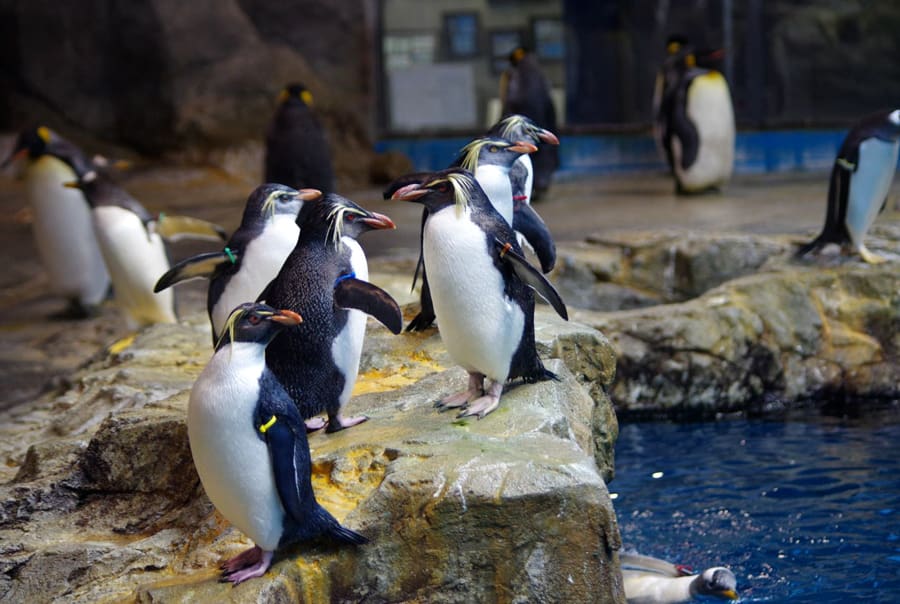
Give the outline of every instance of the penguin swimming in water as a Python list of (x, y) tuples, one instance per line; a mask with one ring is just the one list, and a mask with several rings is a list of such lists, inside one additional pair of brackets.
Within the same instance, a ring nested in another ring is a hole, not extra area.
[(879, 213), (884, 209), (896, 169), (900, 147), (900, 109), (874, 113), (861, 119), (848, 133), (839, 150), (831, 173), (825, 222), (822, 232), (812, 241), (799, 249), (795, 256), (800, 257), (829, 243), (853, 246), (866, 263), (881, 263), (885, 259), (869, 251), (864, 244), (864, 238)]
[(312, 93), (301, 84), (290, 84), (281, 91), (278, 100), (278, 106), (267, 131), (264, 170), (266, 182), (280, 183), (297, 189), (314, 188), (326, 193), (334, 190), (334, 175), (330, 150), (324, 129), (312, 109), (313, 102)]
[(179, 282), (193, 278), (201, 277), (210, 278), (207, 296), (207, 309), (211, 324), (214, 346), (231, 311), (242, 302), (254, 301), (278, 273), (285, 260), (294, 248), (300, 231), (296, 221), (304, 202), (320, 198), (321, 192), (315, 189), (296, 190), (284, 185), (269, 183), (257, 187), (247, 199), (241, 223), (229, 239), (222, 251), (200, 254), (179, 262), (157, 281), (153, 292), (159, 292)]
[[(475, 416), (482, 418), (498, 407), (505, 381), (519, 377), (531, 382), (557, 378), (553, 373), (545, 369), (536, 351), (534, 335), (534, 291), (540, 293), (563, 319), (568, 319), (565, 305), (551, 284), (525, 260), (511, 227), (493, 207), (471, 173), (463, 169), (455, 168), (434, 173), (420, 183), (407, 184), (394, 191), (392, 199), (423, 203), (429, 210), (423, 234), (424, 263), (430, 280), (434, 309), (441, 326), (441, 338), (452, 358), (469, 372), (468, 388), (464, 391), (444, 398), (437, 404), (440, 409), (463, 408), (458, 417)], [(484, 389), (485, 377), (491, 382)]]
[(697, 597), (713, 597), (725, 600), (737, 600), (736, 579), (732, 571), (723, 567), (708, 568), (698, 575), (691, 574), (684, 566), (675, 565), (660, 559), (633, 553), (620, 553), (620, 559), (625, 593), (628, 604), (677, 604), (690, 601)]
[(154, 292), (154, 286), (159, 276), (169, 270), (169, 262), (163, 239), (189, 234), (196, 237), (218, 240), (224, 239), (224, 232), (214, 225), (194, 219), (177, 217), (161, 217), (157, 220), (130, 194), (100, 172), (91, 171), (82, 175), (78, 181), (66, 183), (67, 187), (80, 189), (91, 206), (94, 231), (113, 284), (115, 302), (123, 312), (130, 327), (135, 328), (157, 323), (172, 323), (177, 321), (173, 291)]
[[(268, 348), (267, 357), (270, 368), (293, 399), (304, 419), (309, 419), (325, 411), (328, 416), (327, 431), (332, 432), (366, 421), (366, 416), (344, 418), (341, 411), (349, 400), (356, 381), (366, 325), (366, 314), (371, 314), (396, 334), (402, 329), (402, 316), (398, 305), (389, 294), (367, 281), (368, 271), (366, 257), (356, 238), (371, 229), (394, 229), (396, 225), (386, 216), (365, 210), (342, 196), (332, 193), (305, 204), (297, 220), (300, 230), (299, 240), (276, 277), (258, 298), (270, 305), (299, 312), (307, 322), (279, 338)], [(322, 422), (310, 421), (308, 425), (312, 430), (321, 427)]]
[[(551, 131), (557, 131), (556, 111), (550, 93), (550, 85), (538, 66), (535, 54), (524, 47), (518, 47), (509, 56), (510, 67), (501, 75), (500, 88), (501, 111), (504, 116), (515, 115), (523, 115)], [(542, 147), (531, 158), (534, 165), (534, 176), (533, 201), (538, 201), (550, 187), (554, 171), (559, 167), (558, 149), (554, 146)]]
[(263, 304), (245, 303), (235, 309), (228, 320), (214, 354), (196, 381), (190, 393), (187, 424), (190, 446), (194, 463), (208, 497), (222, 515), (255, 543), (254, 547), (223, 563), (223, 579), (236, 585), (250, 578), (262, 576), (269, 567), (276, 549), (321, 536), (340, 543), (361, 544), (368, 542), (364, 536), (344, 527), (316, 501), (311, 482), (311, 461), (305, 425), (290, 397), (266, 365), (266, 347), (281, 331), (295, 329), (302, 321), (301, 316), (288, 310), (276, 310)]
[(94, 314), (109, 292), (110, 278), (94, 233), (90, 207), (80, 191), (64, 188), (64, 183), (76, 180), (83, 174), (96, 169), (92, 161), (76, 146), (45, 126), (23, 130), (19, 136), (12, 154), (0, 167), (4, 166), (21, 157), (28, 157), (24, 173), (27, 197), (33, 212), (33, 233), (39, 256), (47, 273), (50, 289), (68, 299), (68, 307), (60, 316), (81, 318)]
[(729, 181), (733, 170), (735, 135), (734, 115), (729, 87), (723, 75), (717, 70), (698, 67), (695, 53), (681, 49), (672, 59), (678, 62), (670, 68), (680, 76), (673, 88), (664, 91), (661, 101), (659, 123), (663, 129), (662, 142), (670, 168), (676, 181), (676, 192), (680, 194), (698, 193), (723, 186)]

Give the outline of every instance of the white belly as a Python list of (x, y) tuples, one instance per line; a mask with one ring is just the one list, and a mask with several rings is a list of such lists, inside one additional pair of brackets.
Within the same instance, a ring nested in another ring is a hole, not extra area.
[(116, 302), (126, 315), (133, 327), (162, 322), (175, 322), (174, 303), (174, 294), (171, 288), (155, 294), (153, 288), (158, 278), (170, 268), (161, 237), (155, 233), (149, 234), (137, 215), (120, 207), (100, 206), (93, 211), (95, 231), (112, 280)]
[[(335, 364), (342, 369), (346, 379), (339, 401), (342, 408), (349, 400), (356, 381), (365, 332), (367, 317), (361, 310), (349, 310), (348, 318), (343, 330), (336, 337), (332, 345), (332, 353)], [(351, 265), (358, 280), (368, 281), (368, 270), (366, 256), (358, 242), (348, 237), (342, 237), (341, 243), (351, 249)]]
[(690, 591), (690, 585), (695, 576), (669, 577), (653, 573), (623, 570), (624, 589), (628, 604), (676, 604), (690, 601), (692, 597)]
[[(695, 162), (686, 170), (681, 169), (681, 161), (676, 161), (675, 171), (685, 190), (699, 190), (724, 184), (730, 179), (733, 168), (735, 133), (734, 115), (728, 86), (724, 78), (715, 71), (695, 78), (689, 87), (687, 101), (687, 115), (697, 129), (699, 143), (698, 152)], [(674, 156), (680, 160), (680, 146)]]
[(502, 276), (489, 257), (484, 232), (468, 219), (465, 213), (458, 217), (456, 207), (449, 207), (429, 216), (424, 233), (424, 259), (442, 340), (454, 360), (468, 370), (482, 373), (494, 380), (505, 381), (509, 373), (511, 359), (520, 340), (524, 324), (524, 314), (520, 307), (503, 294), (504, 286)]
[(513, 215), (512, 189), (509, 179), (508, 171), (493, 165), (487, 165), (476, 168), (475, 178), (484, 191), (491, 203), (509, 225), (512, 225)]
[(44, 156), (29, 164), (25, 172), (27, 195), (34, 214), (33, 230), (37, 249), (48, 276), (51, 289), (61, 295), (78, 298), (84, 305), (97, 305), (104, 299), (109, 286), (109, 276), (94, 233), (90, 208), (81, 191), (64, 187), (63, 183), (77, 180), (75, 174), (67, 164), (51, 156)]
[(892, 184), (900, 149), (900, 141), (888, 142), (873, 138), (865, 141), (859, 146), (859, 156), (856, 171), (851, 176), (848, 198), (847, 212), (845, 222), (852, 241), (856, 247), (861, 245), (866, 234), (876, 218)]
[[(231, 351), (227, 346), (216, 354), (198, 378), (191, 392), (188, 410), (188, 433), (193, 459), (202, 483), (210, 500), (224, 517), (265, 550), (275, 550), (283, 532), (284, 510), (276, 489), (267, 446), (258, 436), (253, 424), (253, 414), (259, 392), (259, 378), (264, 360), (264, 348), (256, 344), (237, 343)], [(255, 359), (245, 359), (244, 351), (256, 355)], [(241, 350), (254, 346), (258, 351)]]
[(523, 154), (515, 161), (525, 167), (526, 171), (525, 191), (524, 192), (527, 197), (525, 201), (526, 204), (530, 204), (533, 187), (533, 175), (534, 177), (533, 163), (529, 154)]
[(212, 313), (212, 324), (217, 337), (221, 332), (231, 311), (242, 303), (255, 301), (264, 288), (276, 277), (286, 259), (296, 245), (299, 233), (295, 220), (285, 215), (276, 215), (267, 225), (263, 233), (248, 244), (241, 262), (241, 270), (230, 279)]

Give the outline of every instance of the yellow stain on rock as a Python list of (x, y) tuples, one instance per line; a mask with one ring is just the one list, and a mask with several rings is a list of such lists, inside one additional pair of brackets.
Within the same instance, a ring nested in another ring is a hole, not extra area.
[(373, 369), (359, 374), (352, 395), (356, 396), (365, 394), (382, 392), (394, 390), (413, 384), (426, 375), (445, 370), (444, 366), (436, 362), (427, 354), (419, 350), (412, 350), (406, 356), (409, 362), (403, 363), (389, 370), (383, 369)]
[(128, 348), (135, 340), (137, 333), (125, 337), (115, 342), (108, 347), (108, 352), (113, 355), (118, 354)]
[(327, 574), (321, 567), (320, 561), (316, 560), (307, 560), (302, 557), (296, 557), (295, 562), (302, 578), (300, 588), (302, 596), (301, 601), (307, 604), (328, 604), (330, 601), (330, 582)]

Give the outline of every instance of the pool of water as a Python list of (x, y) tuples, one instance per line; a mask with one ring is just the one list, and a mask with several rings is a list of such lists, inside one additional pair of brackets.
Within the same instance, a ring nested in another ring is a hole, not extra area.
[(734, 420), (700, 424), (644, 423), (622, 425), (616, 449), (616, 479), (610, 484), (624, 545), (643, 553), (690, 565), (697, 571), (710, 566), (729, 566), (735, 573), (742, 602), (885, 602), (900, 602), (900, 409), (894, 409), (860, 420), (817, 419), (810, 421)]

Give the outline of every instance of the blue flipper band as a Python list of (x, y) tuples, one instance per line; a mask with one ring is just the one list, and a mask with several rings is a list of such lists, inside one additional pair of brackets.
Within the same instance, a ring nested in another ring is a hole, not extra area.
[(335, 287), (341, 282), (345, 280), (350, 279), (356, 278), (356, 276), (355, 272), (350, 272), (350, 273), (337, 277), (334, 284)]

